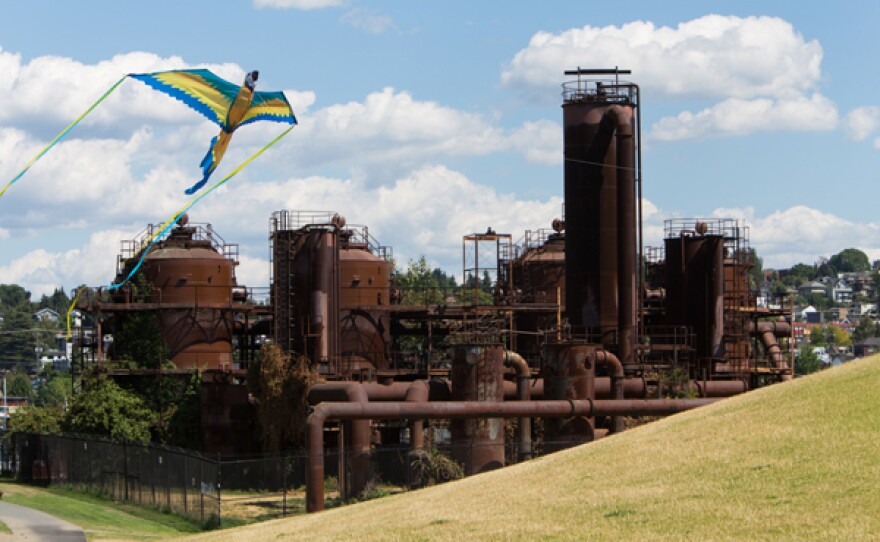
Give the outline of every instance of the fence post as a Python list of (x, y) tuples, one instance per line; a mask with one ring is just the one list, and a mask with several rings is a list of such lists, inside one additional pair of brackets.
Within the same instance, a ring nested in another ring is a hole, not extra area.
[(217, 457), (217, 522), (217, 527), (220, 527), (222, 522), (221, 511), (221, 491), (222, 469), (221, 464), (220, 455), (218, 452)]
[(124, 487), (124, 498), (126, 502), (129, 501), (129, 490), (128, 479), (127, 448), (126, 439), (122, 439), (123, 457), (123, 465)]
[(170, 514), (171, 510), (171, 491), (170, 466), (171, 460), (170, 453), (166, 453), (165, 470), (165, 481), (166, 503), (166, 509)]
[(188, 485), (187, 462), (188, 454), (182, 454), (183, 460), (183, 497), (184, 515), (188, 515), (188, 493), (187, 489)]
[(204, 527), (204, 481), (203, 470), (204, 458), (200, 457), (199, 462), (199, 475), (200, 509), (200, 524)]
[(282, 486), (283, 496), (282, 517), (286, 517), (287, 485), (287, 477), (288, 457), (285, 455), (282, 459), (283, 478), (283, 482)]

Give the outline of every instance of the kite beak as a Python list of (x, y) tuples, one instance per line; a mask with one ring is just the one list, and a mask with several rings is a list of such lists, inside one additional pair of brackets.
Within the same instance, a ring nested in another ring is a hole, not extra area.
[(253, 90), (255, 87), (255, 82), (257, 81), (259, 73), (256, 69), (253, 71), (248, 73), (245, 79), (245, 84), (249, 89)]

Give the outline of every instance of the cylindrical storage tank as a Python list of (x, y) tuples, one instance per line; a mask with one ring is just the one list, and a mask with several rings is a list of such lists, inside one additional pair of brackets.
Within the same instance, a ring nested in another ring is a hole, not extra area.
[(540, 247), (529, 250), (513, 262), (513, 286), (515, 290), (520, 290), (526, 301), (534, 303), (544, 303), (555, 304), (558, 296), (563, 303), (565, 299), (565, 243), (563, 234), (553, 234)]
[(667, 263), (666, 315), (669, 324), (681, 324), (690, 326), (695, 334), (697, 358), (703, 360), (720, 358), (724, 355), (723, 336), (724, 285), (723, 248), (724, 238), (719, 235), (686, 235), (665, 239)]
[[(198, 368), (214, 369), (232, 367), (232, 320), (226, 307), (231, 303), (232, 290), (236, 285), (233, 268), (235, 263), (214, 250), (209, 241), (193, 240), (194, 228), (181, 227), (174, 229), (168, 239), (161, 243), (146, 256), (142, 268), (143, 275), (153, 288), (153, 301), (160, 304), (158, 315), (163, 337), (169, 350), (169, 358), (179, 369)], [(162, 305), (185, 305), (190, 308), (161, 308)]]
[[(503, 377), (504, 348), (500, 345), (457, 345), (452, 348), (452, 401), (502, 402), (504, 398)], [(453, 443), (453, 456), (464, 465), (466, 475), (475, 474), (504, 466), (505, 453), (504, 444), (504, 420), (500, 418), (480, 418), (476, 419), (458, 419), (450, 421)]]
[(591, 92), (567, 93), (563, 105), (565, 190), (566, 313), (575, 333), (599, 333), (599, 340), (606, 344), (619, 344), (618, 350), (624, 363), (631, 363), (633, 345), (635, 341), (636, 257), (636, 200), (635, 189), (636, 167), (634, 133), (635, 105), (626, 94), (606, 94), (600, 84)]
[[(583, 400), (595, 398), (595, 368), (592, 361), (595, 347), (568, 343), (551, 343), (545, 345), (542, 352), (542, 373), (544, 380), (543, 400)], [(554, 451), (593, 440), (594, 435), (592, 419), (581, 417), (566, 419), (544, 419), (544, 446), (546, 451)]]
[(390, 301), (391, 263), (365, 249), (353, 248), (340, 249), (340, 306), (342, 310), (340, 326), (340, 356), (347, 360), (347, 364), (351, 369), (372, 367), (380, 370), (387, 368), (387, 346), (389, 324), (385, 319), (385, 313), (377, 310), (371, 310), (371, 307), (388, 305)]

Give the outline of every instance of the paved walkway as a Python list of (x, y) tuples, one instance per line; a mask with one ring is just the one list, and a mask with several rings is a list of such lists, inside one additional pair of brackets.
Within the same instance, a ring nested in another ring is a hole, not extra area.
[(45, 513), (26, 507), (0, 501), (0, 519), (13, 531), (13, 535), (5, 534), (0, 534), (0, 542), (12, 541), (55, 542), (85, 542), (86, 538), (82, 528)]

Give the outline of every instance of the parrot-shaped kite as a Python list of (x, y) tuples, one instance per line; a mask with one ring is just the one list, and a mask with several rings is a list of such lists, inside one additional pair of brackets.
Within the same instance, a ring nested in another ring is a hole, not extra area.
[(255, 85), (259, 74), (256, 70), (248, 73), (241, 87), (222, 79), (206, 69), (192, 69), (128, 75), (181, 101), (221, 127), (221, 133), (212, 139), (209, 149), (201, 163), (203, 178), (187, 190), (185, 194), (192, 194), (204, 186), (224, 155), (233, 132), (240, 126), (260, 120), (267, 120), (291, 124), (297, 124), (294, 112), (282, 91), (269, 92), (265, 91), (255, 92)]

